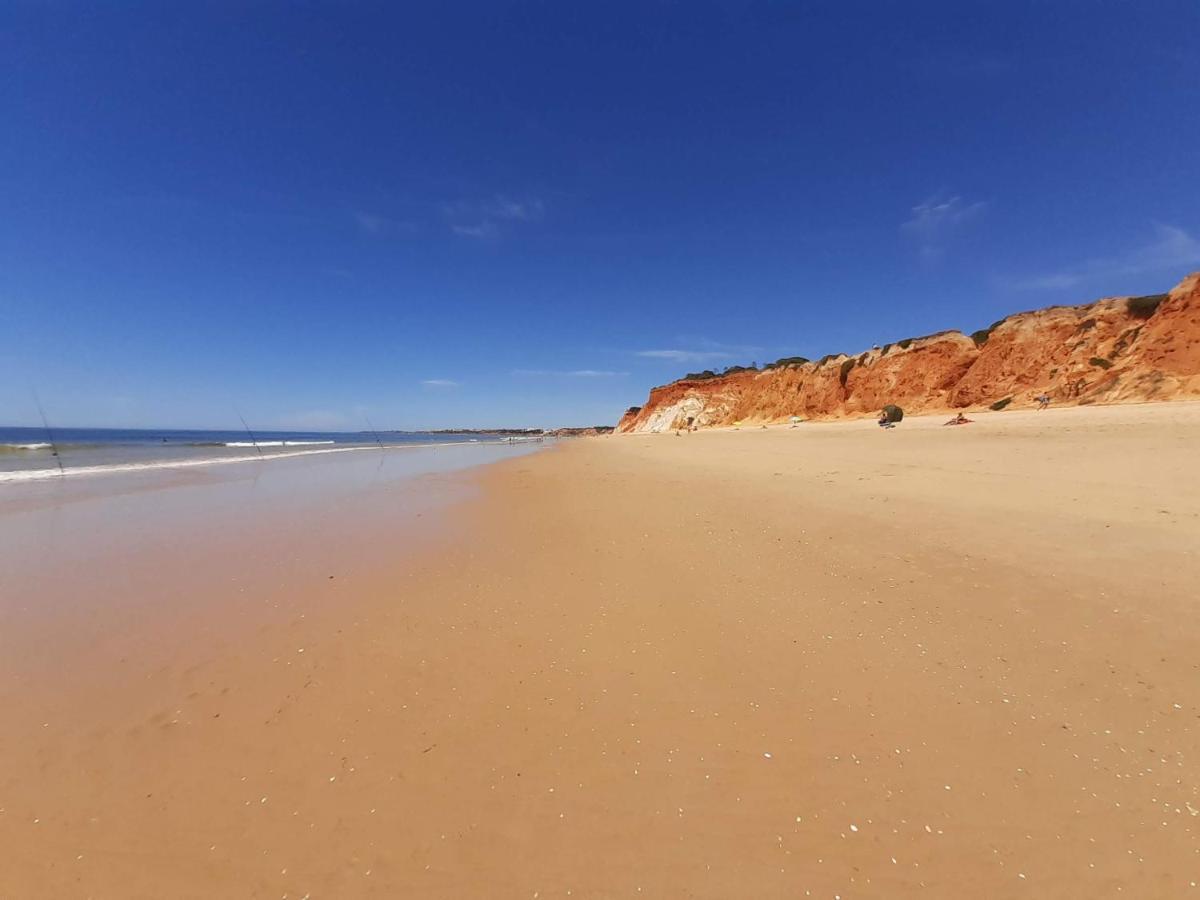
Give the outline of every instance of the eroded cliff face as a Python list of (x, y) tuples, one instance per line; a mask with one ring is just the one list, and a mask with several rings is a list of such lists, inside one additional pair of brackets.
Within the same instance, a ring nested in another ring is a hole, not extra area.
[(1200, 398), (1200, 272), (1183, 280), (1169, 295), (1143, 298), (1108, 298), (1083, 306), (1055, 307), (1013, 315), (970, 337), (954, 330), (872, 349), (856, 356), (838, 355), (813, 363), (738, 372), (703, 380), (682, 380), (652, 389), (646, 405), (629, 409), (616, 427), (619, 432), (660, 432), (685, 426), (689, 416), (700, 427), (785, 421), (792, 416), (813, 419), (869, 415), (891, 402), (912, 413), (981, 407), (1008, 400), (1009, 408), (1031, 407), (1034, 397), (1046, 392), (1058, 405)]

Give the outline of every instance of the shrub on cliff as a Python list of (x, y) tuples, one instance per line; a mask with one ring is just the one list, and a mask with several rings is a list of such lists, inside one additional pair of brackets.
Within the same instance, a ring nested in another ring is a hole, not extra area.
[(1002, 410), (1010, 404), (1014, 398), (1011, 396), (992, 403), (989, 408), (994, 411), (998, 411)]
[(1156, 294), (1129, 298), (1126, 303), (1129, 314), (1137, 318), (1146, 319), (1151, 317), (1161, 303), (1169, 295), (1163, 294)]
[(705, 370), (698, 373), (687, 373), (682, 380), (691, 381), (707, 380), (719, 377), (717, 373), (712, 370)]
[(970, 337), (977, 347), (983, 346), (997, 328), (1007, 320), (1001, 319), (991, 324), (988, 328), (979, 330), (972, 333)]
[(1088, 361), (1091, 365), (1105, 369), (1110, 368), (1113, 364), (1110, 360), (1098, 357), (1093, 357)]
[(781, 358), (772, 363), (766, 364), (765, 368), (769, 369), (780, 368), (792, 368), (801, 366), (810, 362), (808, 358), (799, 356)]

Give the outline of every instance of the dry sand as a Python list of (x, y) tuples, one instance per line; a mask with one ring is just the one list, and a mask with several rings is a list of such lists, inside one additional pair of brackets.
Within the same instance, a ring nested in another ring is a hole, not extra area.
[[(371, 502), (327, 505), (319, 522), (259, 515), (264, 539), (248, 552), (246, 532), (163, 525), (73, 565), (41, 561), (42, 588), (4, 597), (0, 695), (0, 898), (375, 897), (1200, 897), (1198, 780), (1200, 519), (1200, 404), (982, 414), (971, 427), (941, 428), (942, 416), (883, 431), (867, 421), (716, 433), (584, 439), (479, 471), (427, 478), (421, 490), (457, 490), (453, 506), (406, 523), (389, 517), (417, 487), (376, 492)], [(50, 509), (62, 528), (108, 501), (96, 498)]]

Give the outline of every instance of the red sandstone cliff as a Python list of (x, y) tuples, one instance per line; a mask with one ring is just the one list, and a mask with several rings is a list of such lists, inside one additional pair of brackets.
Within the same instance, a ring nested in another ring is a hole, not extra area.
[(785, 421), (790, 417), (827, 418), (872, 414), (892, 402), (913, 413), (986, 406), (1009, 399), (1012, 409), (1031, 405), (1036, 394), (1048, 393), (1057, 405), (1200, 398), (1200, 272), (1183, 280), (1169, 295), (1143, 298), (1111, 298), (1080, 306), (1056, 307), (1015, 314), (969, 337), (955, 330), (900, 342), (854, 356), (836, 355), (817, 362), (738, 372), (701, 380), (682, 380), (652, 389), (646, 405), (629, 409), (616, 428), (620, 432), (664, 431), (682, 426), (690, 416), (700, 427)]

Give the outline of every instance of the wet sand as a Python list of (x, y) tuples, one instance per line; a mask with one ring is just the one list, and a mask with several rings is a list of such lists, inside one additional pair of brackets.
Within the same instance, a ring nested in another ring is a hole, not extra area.
[(23, 509), (60, 542), (54, 555), (29, 546), (1, 577), (0, 897), (955, 897), (1200, 897), (1198, 780), (1200, 517), (1200, 404), (981, 414), (966, 428), (918, 418), (886, 432), (865, 421), (697, 434), (584, 439), (487, 468), (359, 489), (306, 508), (289, 492), (254, 503), (254, 528), (155, 517), (152, 527), (86, 546), (89, 521), (138, 522), (137, 510), (162, 509), (170, 488)]

